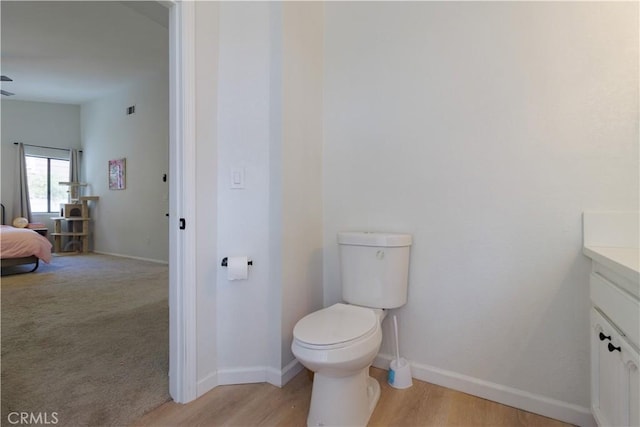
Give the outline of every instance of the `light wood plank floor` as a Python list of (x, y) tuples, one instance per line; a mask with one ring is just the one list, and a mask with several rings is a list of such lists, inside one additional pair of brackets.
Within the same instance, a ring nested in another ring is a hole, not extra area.
[[(311, 380), (305, 370), (281, 389), (268, 384), (253, 384), (220, 386), (191, 403), (184, 405), (168, 402), (143, 417), (133, 426), (238, 426), (242, 427), (257, 426), (305, 426), (311, 391)], [(515, 427), (519, 426), (554, 427), (568, 426), (568, 424), (428, 383), (415, 380), (411, 388), (403, 390), (394, 389), (386, 383), (386, 371), (371, 367), (371, 375), (378, 380), (381, 386), (381, 397), (368, 426), (435, 426), (496, 426)]]

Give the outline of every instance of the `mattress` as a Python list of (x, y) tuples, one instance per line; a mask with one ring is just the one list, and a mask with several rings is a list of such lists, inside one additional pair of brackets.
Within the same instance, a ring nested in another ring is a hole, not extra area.
[(0, 258), (5, 259), (35, 256), (48, 264), (51, 260), (51, 251), (52, 245), (47, 238), (30, 229), (22, 228), (17, 228), (3, 224), (0, 228)]

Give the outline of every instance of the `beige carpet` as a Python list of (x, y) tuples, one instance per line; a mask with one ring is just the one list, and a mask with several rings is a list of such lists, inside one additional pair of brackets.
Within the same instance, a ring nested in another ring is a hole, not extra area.
[(6, 418), (10, 412), (48, 413), (50, 421), (54, 411), (60, 426), (124, 426), (168, 400), (168, 271), (167, 265), (102, 255), (83, 255), (55, 257), (50, 265), (42, 263), (36, 272), (1, 277), (1, 393), (2, 425), (9, 425)]

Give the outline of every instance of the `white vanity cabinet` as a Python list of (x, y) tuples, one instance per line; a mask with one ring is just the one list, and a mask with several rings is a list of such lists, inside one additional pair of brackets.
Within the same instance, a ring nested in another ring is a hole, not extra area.
[(591, 402), (592, 412), (599, 426), (640, 426), (640, 336), (640, 275), (634, 270), (633, 259), (638, 257), (639, 250), (601, 247), (584, 247), (584, 253), (592, 259), (592, 271), (590, 276), (591, 320)]
[(591, 311), (591, 400), (592, 412), (599, 426), (640, 426), (640, 389), (639, 354), (625, 339), (623, 334), (613, 325), (594, 307)]
[(593, 261), (589, 282), (591, 305), (590, 321), (591, 331), (591, 407), (594, 418), (600, 427), (611, 426), (640, 426), (640, 265), (639, 236), (640, 212), (585, 212), (583, 218), (584, 244), (583, 253)]

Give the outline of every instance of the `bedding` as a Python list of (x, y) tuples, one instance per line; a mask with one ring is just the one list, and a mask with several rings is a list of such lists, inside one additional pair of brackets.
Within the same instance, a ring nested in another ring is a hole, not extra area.
[(34, 256), (42, 260), (48, 264), (51, 260), (51, 251), (52, 245), (47, 238), (30, 229), (22, 228), (17, 228), (3, 224), (0, 228), (0, 257), (2, 260), (9, 259), (22, 258)]

